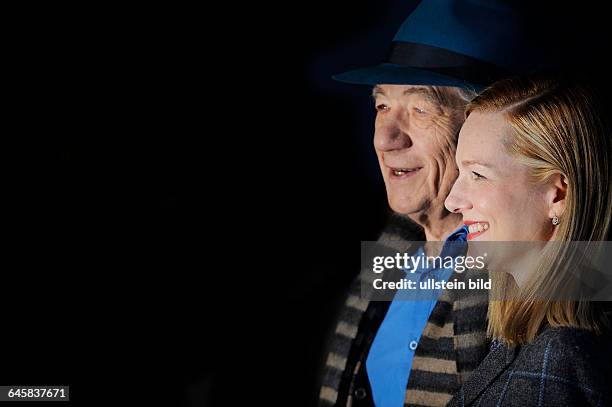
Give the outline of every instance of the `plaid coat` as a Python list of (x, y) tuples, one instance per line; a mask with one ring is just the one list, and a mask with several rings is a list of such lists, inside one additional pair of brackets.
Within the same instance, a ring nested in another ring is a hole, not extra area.
[[(442, 406), (447, 404), (489, 351), (489, 344), (485, 336), (488, 295), (464, 295), (459, 291), (443, 291), (430, 316), (415, 352), (406, 393), (405, 406)], [(371, 345), (391, 303), (370, 301), (361, 298), (360, 277), (351, 288), (337, 322), (335, 332), (330, 344), (323, 375), (318, 404), (323, 407), (334, 406), (374, 406), (365, 366), (365, 362)], [(395, 216), (378, 241), (388, 247), (391, 252), (413, 252), (416, 248), (410, 241), (424, 240), (423, 232), (407, 220)], [(454, 273), (450, 279), (467, 279), (467, 273), (460, 274)]]
[(589, 332), (572, 328), (552, 328), (548, 327), (532, 343), (519, 347), (510, 347), (500, 344), (493, 346), (491, 352), (451, 401), (448, 406), (519, 406), (523, 407), (536, 406), (612, 406), (612, 373), (612, 367), (610, 353), (610, 336), (598, 337)]

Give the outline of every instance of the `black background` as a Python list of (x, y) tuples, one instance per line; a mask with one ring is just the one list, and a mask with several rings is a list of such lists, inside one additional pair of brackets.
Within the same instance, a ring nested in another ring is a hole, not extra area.
[[(317, 396), (318, 374), (324, 359), (322, 351), (343, 292), (358, 271), (358, 241), (375, 239), (387, 215), (386, 200), (372, 145), (374, 111), (368, 87), (345, 85), (330, 80), (334, 73), (382, 62), (395, 32), (416, 3), (412, 1), (313, 1), (305, 3), (230, 5), (223, 11), (214, 6), (122, 5), (34, 7), (14, 12), (9, 34), (11, 75), (5, 76), (11, 91), (7, 113), (5, 163), (5, 268), (1, 306), (4, 311), (2, 384), (71, 384), (71, 399), (89, 404), (131, 399), (144, 404), (225, 406), (232, 405), (313, 405)], [(568, 52), (567, 65), (605, 70), (607, 15), (587, 1), (579, 8), (543, 2), (535, 12), (546, 12), (548, 25), (559, 46), (581, 50)]]

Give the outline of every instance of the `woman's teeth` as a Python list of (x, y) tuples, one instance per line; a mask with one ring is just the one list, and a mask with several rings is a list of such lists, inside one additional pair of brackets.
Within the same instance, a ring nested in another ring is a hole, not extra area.
[(468, 228), (469, 233), (475, 233), (482, 232), (488, 230), (489, 226), (488, 223), (483, 223), (477, 222), (479, 223), (474, 223), (469, 225)]

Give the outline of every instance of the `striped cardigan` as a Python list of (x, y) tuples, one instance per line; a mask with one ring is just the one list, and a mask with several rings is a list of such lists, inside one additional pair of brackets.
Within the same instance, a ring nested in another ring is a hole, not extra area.
[[(486, 292), (478, 294), (471, 292), (455, 290), (445, 290), (441, 295), (435, 306), (423, 332), (414, 356), (406, 393), (404, 406), (441, 406), (446, 404), (488, 353), (489, 345), (485, 334), (488, 299)], [(361, 282), (372, 275), (371, 271), (363, 270), (351, 287), (338, 320), (334, 334), (329, 346), (319, 396), (319, 406), (374, 406), (365, 367), (365, 361), (377, 331), (391, 302), (369, 301), (361, 297)], [(421, 230), (409, 221), (395, 215), (377, 242), (394, 252), (414, 252), (418, 246), (415, 241), (424, 240)], [(484, 272), (453, 273), (450, 279), (484, 278)]]

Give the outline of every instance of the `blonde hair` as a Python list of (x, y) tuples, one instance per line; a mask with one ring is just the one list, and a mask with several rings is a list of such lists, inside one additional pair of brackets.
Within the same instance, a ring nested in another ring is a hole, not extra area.
[[(566, 204), (561, 223), (556, 228), (555, 241), (606, 241), (612, 215), (612, 189), (609, 184), (612, 177), (612, 151), (610, 135), (600, 117), (598, 99), (594, 91), (581, 80), (551, 76), (532, 76), (502, 80), (493, 84), (471, 102), (466, 109), (466, 118), (472, 111), (489, 112), (502, 112), (513, 130), (513, 137), (507, 144), (508, 152), (530, 168), (530, 176), (533, 183), (545, 183), (553, 174), (561, 174), (567, 181)], [(508, 275), (493, 277), (495, 290), (489, 305), (489, 335), (512, 345), (533, 341), (544, 325), (576, 327), (598, 332), (606, 325), (606, 320), (597, 303), (575, 299), (554, 300), (546, 294), (562, 289), (570, 278), (571, 271), (562, 267), (572, 255), (565, 245), (547, 245), (531, 280), (521, 289), (521, 293), (513, 297), (517, 291)]]

